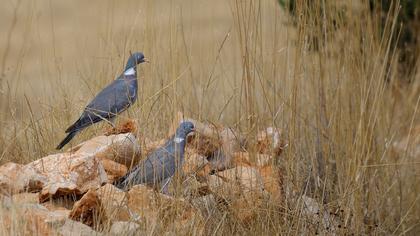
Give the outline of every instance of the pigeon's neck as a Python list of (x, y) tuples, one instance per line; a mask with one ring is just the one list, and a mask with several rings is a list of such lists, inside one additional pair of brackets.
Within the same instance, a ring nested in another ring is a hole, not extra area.
[(169, 141), (167, 145), (173, 146), (173, 147), (179, 155), (180, 153), (181, 155), (182, 158), (182, 154), (184, 151), (186, 143), (186, 138), (182, 136), (178, 135), (174, 135)]
[(124, 76), (132, 77), (130, 76), (137, 76), (137, 73), (135, 65), (134, 67), (131, 67), (127, 69), (126, 67), (126, 70), (123, 72)]
[(179, 137), (175, 136), (174, 139), (174, 143), (179, 144), (185, 144), (185, 138), (181, 137)]

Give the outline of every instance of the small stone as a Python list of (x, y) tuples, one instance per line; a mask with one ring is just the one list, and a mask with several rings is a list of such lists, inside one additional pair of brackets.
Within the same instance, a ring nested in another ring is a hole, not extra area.
[(21, 193), (13, 195), (12, 196), (12, 200), (13, 204), (21, 205), (24, 204), (38, 204), (39, 202), (39, 198), (38, 193)]
[(105, 158), (127, 166), (136, 165), (140, 160), (141, 149), (137, 139), (134, 134), (130, 133), (125, 133), (123, 134), (114, 135), (106, 136), (98, 136), (91, 139), (85, 142), (80, 144), (69, 151), (75, 154), (81, 154), (85, 156), (94, 156), (100, 159)]
[(106, 220), (101, 213), (105, 212), (104, 211), (103, 207), (97, 192), (93, 190), (89, 190), (80, 200), (75, 203), (73, 208), (69, 214), (70, 219), (75, 221), (79, 221), (86, 225), (90, 226), (94, 226), (96, 224), (100, 224)]
[(109, 159), (104, 158), (100, 158), (100, 160), (108, 177), (108, 183), (113, 183), (113, 182), (126, 174), (128, 170), (126, 166), (122, 164), (115, 162)]
[(39, 198), (42, 203), (50, 198), (55, 197), (73, 194), (79, 195), (85, 193), (91, 188), (96, 188), (107, 182), (107, 175), (100, 161), (96, 158), (92, 156), (87, 156), (83, 154), (62, 153), (47, 156), (43, 158), (30, 163), (24, 166), (24, 170), (28, 169), (32, 169), (46, 178), (46, 180), (43, 184)]
[(117, 221), (112, 224), (110, 231), (109, 230), (110, 235), (116, 236), (125, 235), (129, 236), (140, 235), (144, 235), (139, 232), (140, 227), (137, 223), (131, 222), (121, 221)]
[(98, 236), (102, 235), (102, 234), (96, 231), (95, 231), (90, 227), (86, 225), (79, 222), (67, 219), (62, 227), (58, 230), (61, 235), (64, 236)]
[(106, 219), (110, 219), (112, 221), (127, 221), (130, 219), (130, 215), (129, 211), (127, 207), (127, 201), (126, 192), (123, 191), (111, 184), (106, 184), (97, 190), (98, 196), (100, 200), (102, 209), (103, 209), (103, 214)]

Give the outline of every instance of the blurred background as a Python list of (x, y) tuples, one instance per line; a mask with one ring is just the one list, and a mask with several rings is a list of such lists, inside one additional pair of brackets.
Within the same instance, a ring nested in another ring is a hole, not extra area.
[[(139, 98), (136, 104), (121, 116), (138, 120), (141, 134), (153, 139), (164, 138), (176, 111), (182, 111), (187, 117), (222, 124), (240, 130), (252, 138), (261, 127), (273, 126), (280, 128), (290, 144), (279, 164), (283, 169), (290, 188), (310, 193), (325, 203), (352, 208), (351, 223), (355, 232), (404, 233), (418, 232), (420, 219), (420, 197), (418, 142), (420, 118), (419, 111), (420, 90), (419, 29), (420, 1), (365, 0), (347, 1), (307, 1), (171, 0), (46, 1), (6, 0), (0, 9), (0, 162), (13, 161), (24, 163), (55, 152), (54, 148), (64, 136), (64, 130), (77, 119), (87, 102), (122, 72), (130, 52), (142, 51), (151, 63), (139, 66)], [(286, 201), (283, 226), (299, 228), (298, 215), (293, 204)], [(71, 143), (76, 144), (102, 132), (103, 124), (87, 129)]]
[[(287, 78), (286, 67), (292, 56), (287, 47), (289, 36), (295, 31), (277, 2), (273, 1), (237, 7), (234, 2), (224, 1), (209, 2), (205, 1), (101, 1), (93, 2), (41, 1), (37, 2), (11, 1), (1, 9), (3, 34), (1, 38), (2, 106), (4, 116), (2, 121), (6, 130), (25, 124), (30, 119), (37, 124), (35, 129), (49, 129), (43, 137), (40, 153), (48, 153), (54, 145), (48, 142), (53, 139), (59, 140), (63, 134), (63, 130), (75, 120), (89, 100), (122, 72), (130, 52), (142, 51), (152, 63), (141, 65), (139, 101), (126, 115), (138, 119), (144, 128), (165, 131), (177, 110), (182, 111), (196, 118), (227, 122), (232, 125), (248, 118), (243, 112), (243, 80), (245, 72), (259, 78), (252, 81), (252, 86), (270, 86), (269, 94), (275, 94), (280, 87), (280, 77)], [(268, 112), (267, 103), (262, 102), (251, 108)], [(264, 97), (261, 89), (254, 89), (252, 97)], [(270, 104), (271, 112), (279, 112), (280, 106)], [(254, 66), (253, 71), (244, 71), (244, 63)], [(244, 62), (245, 53), (253, 56)], [(253, 18), (242, 22), (248, 15)], [(47, 120), (48, 126), (40, 125)]]

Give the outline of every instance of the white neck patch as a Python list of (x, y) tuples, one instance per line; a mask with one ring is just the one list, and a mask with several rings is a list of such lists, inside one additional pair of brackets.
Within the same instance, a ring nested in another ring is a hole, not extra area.
[(129, 76), (130, 75), (134, 75), (136, 72), (134, 68), (132, 67), (128, 69), (124, 72), (124, 75)]
[(183, 138), (175, 137), (174, 140), (174, 142), (179, 144), (180, 143), (184, 141), (184, 139)]

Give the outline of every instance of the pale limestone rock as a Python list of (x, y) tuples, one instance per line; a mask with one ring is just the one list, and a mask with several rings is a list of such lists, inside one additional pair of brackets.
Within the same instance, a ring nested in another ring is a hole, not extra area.
[(108, 183), (112, 183), (116, 180), (120, 178), (126, 174), (128, 170), (126, 166), (124, 165), (105, 158), (100, 158), (100, 160), (108, 177)]
[(115, 135), (105, 136), (104, 135), (95, 137), (76, 146), (70, 151), (76, 154), (81, 154), (87, 156), (93, 156), (97, 157), (101, 159), (105, 158), (127, 166), (136, 165), (140, 159), (141, 150), (139, 143), (134, 134), (130, 133), (124, 133)]
[(184, 157), (183, 171), (185, 175), (195, 174), (203, 170), (208, 163), (207, 159), (203, 156), (199, 154), (194, 150), (190, 148), (187, 148), (185, 152)]
[[(13, 204), (11, 208), (3, 212), (0, 224), (2, 225), (3, 232), (11, 232), (10, 230), (14, 227), (15, 232), (24, 235), (57, 235), (55, 227), (63, 224), (67, 217), (69, 211), (50, 211), (46, 208), (40, 204), (26, 203), (21, 204)], [(18, 217), (19, 220), (18, 223), (14, 217)]]
[(281, 173), (279, 169), (271, 165), (266, 165), (259, 168), (259, 172), (261, 175), (263, 179), (264, 189), (268, 192), (270, 196), (270, 200), (275, 204), (277, 205), (281, 205), (282, 204), (284, 200), (283, 183), (283, 178)]
[(100, 224), (107, 220), (104, 216), (103, 211), (104, 213), (104, 209), (102, 203), (99, 197), (97, 192), (94, 190), (90, 190), (85, 194), (84, 194), (82, 198), (74, 204), (73, 208), (69, 214), (70, 219), (75, 221), (79, 221), (86, 225), (91, 226), (95, 224)]
[[(107, 184), (96, 190), (91, 190), (86, 193), (80, 200), (75, 203), (71, 211), (70, 215), (70, 219), (81, 222), (87, 225), (92, 226), (96, 223), (101, 224), (107, 220), (114, 221), (126, 221), (130, 220), (130, 213), (127, 207), (127, 201), (126, 192), (123, 191), (110, 184)], [(95, 219), (97, 220), (95, 223)]]
[(314, 199), (304, 195), (301, 197), (302, 203), (302, 211), (303, 215), (307, 218), (312, 225), (317, 225), (317, 231), (325, 235), (335, 235), (339, 232), (340, 219), (333, 214), (331, 214), (323, 205), (319, 203)]
[(49, 198), (64, 195), (73, 194), (82, 194), (86, 192), (91, 188), (96, 188), (107, 182), (107, 175), (101, 163), (96, 157), (79, 154), (64, 153), (60, 154), (56, 154), (47, 156), (26, 165), (23, 169), (31, 168), (40, 173), (48, 179), (43, 185), (40, 195), (40, 202), (43, 202)]
[(38, 171), (31, 167), (21, 165), (14, 163), (10, 162), (0, 166), (0, 193), (16, 193), (26, 191), (32, 192), (33, 191), (37, 191), (41, 190), (43, 185), (47, 182), (47, 177), (43, 175)]
[(101, 202), (101, 205), (103, 209), (103, 213), (107, 219), (109, 219), (112, 221), (127, 221), (130, 219), (130, 215), (129, 211), (127, 207), (127, 201), (126, 192), (123, 191), (111, 184), (106, 184), (97, 190), (98, 196)]
[(98, 236), (102, 235), (102, 234), (96, 231), (95, 231), (90, 227), (86, 225), (79, 222), (67, 219), (62, 227), (58, 230), (61, 236)]
[(272, 164), (273, 158), (271, 155), (258, 153), (254, 155), (250, 155), (250, 153), (246, 152), (236, 152), (233, 154), (233, 158), (234, 166), (255, 166), (260, 167), (268, 165)]
[(237, 167), (220, 172), (217, 173), (217, 176), (231, 183), (235, 183), (239, 184), (242, 188), (242, 190), (247, 192), (252, 191), (256, 191), (260, 192), (264, 190), (264, 187), (263, 180), (259, 172), (256, 168), (250, 167), (239, 166)]
[(206, 217), (206, 218), (216, 213), (214, 212), (217, 211), (217, 202), (213, 194), (209, 194), (204, 196), (203, 196), (192, 199), (192, 202), (193, 206), (201, 211), (202, 215)]
[(393, 150), (398, 156), (402, 157), (407, 156), (411, 158), (416, 161), (420, 160), (420, 124), (416, 125), (418, 126), (414, 126), (411, 130), (410, 129), (404, 137), (399, 140), (393, 142), (393, 147), (392, 145)]
[(122, 221), (118, 221), (113, 223), (110, 230), (109, 231), (110, 235), (115, 236), (120, 236), (122, 235), (127, 236), (142, 235), (141, 233), (145, 234), (145, 232), (139, 232), (140, 227), (137, 223), (131, 222)]
[(146, 137), (144, 140), (144, 145), (141, 147), (145, 147), (142, 149), (142, 153), (144, 157), (145, 157), (153, 151), (158, 148), (162, 146), (166, 143), (167, 140), (165, 139), (161, 139), (157, 141), (152, 141), (150, 140)]
[(39, 194), (37, 193), (18, 193), (20, 194), (16, 194), (12, 195), (11, 199), (13, 204), (19, 205), (26, 204), (38, 204), (39, 202)]
[(158, 193), (147, 187), (142, 185), (135, 185), (128, 193), (128, 207), (130, 210), (133, 220), (139, 220), (146, 223), (148, 225), (153, 225), (159, 222), (165, 222), (168, 228), (172, 228), (175, 232), (181, 232), (185, 229), (192, 226), (197, 227), (197, 231), (201, 230), (203, 226), (203, 219), (200, 213), (185, 200), (172, 197)]
[(281, 138), (281, 133), (279, 129), (274, 127), (269, 127), (264, 130), (259, 132), (257, 135), (257, 150), (259, 153), (264, 154), (272, 155), (276, 157), (280, 156), (283, 151), (288, 145), (286, 141), (282, 139)]
[(233, 214), (238, 220), (244, 223), (248, 223), (257, 218), (261, 208), (268, 198), (268, 194), (264, 189), (264, 182), (262, 177), (257, 169), (253, 167), (238, 166), (234, 168), (217, 173), (214, 175), (208, 176), (208, 185), (217, 202), (218, 209), (223, 211), (227, 210)]
[(0, 168), (0, 186), (1, 192), (18, 192), (23, 190), (25, 186), (20, 186), (17, 182), (18, 176), (22, 174), (22, 169), (23, 165), (18, 164), (10, 162), (1, 165)]

